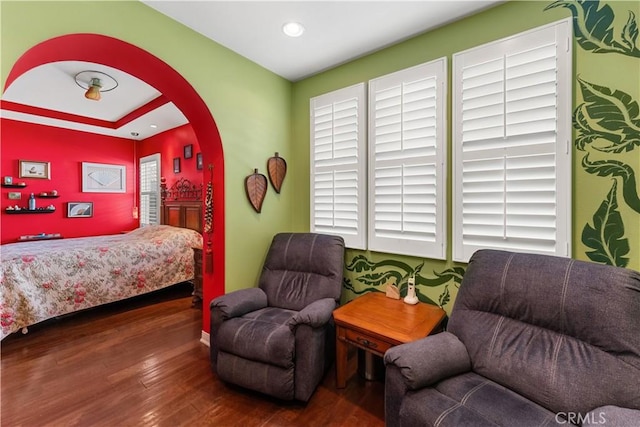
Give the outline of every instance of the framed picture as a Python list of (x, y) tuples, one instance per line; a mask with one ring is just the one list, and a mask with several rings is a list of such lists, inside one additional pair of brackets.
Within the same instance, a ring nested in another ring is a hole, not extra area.
[(203, 160), (202, 153), (197, 153), (196, 156), (196, 166), (197, 170), (202, 170), (203, 168)]
[(92, 217), (93, 213), (93, 202), (68, 202), (67, 207), (67, 218), (85, 218)]
[(193, 145), (191, 144), (184, 146), (184, 157), (185, 159), (189, 159), (192, 158), (193, 154)]
[(173, 171), (174, 173), (178, 173), (181, 171), (180, 164), (180, 158), (178, 157), (173, 159)]
[(19, 192), (9, 192), (8, 195), (8, 199), (13, 200), (20, 200), (21, 198), (21, 193)]
[(3, 184), (8, 185), (12, 185), (13, 183), (13, 178), (10, 176), (5, 176), (3, 179)]
[(50, 163), (48, 162), (33, 161), (23, 160), (19, 160), (19, 178), (26, 178), (50, 179)]
[(105, 164), (82, 162), (82, 192), (118, 193), (122, 193), (126, 192), (126, 169), (124, 165), (119, 165)]

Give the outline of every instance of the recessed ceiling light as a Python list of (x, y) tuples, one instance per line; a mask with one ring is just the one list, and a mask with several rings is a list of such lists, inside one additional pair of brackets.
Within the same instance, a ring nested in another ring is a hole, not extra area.
[(288, 36), (293, 37), (298, 37), (302, 35), (305, 29), (303, 25), (299, 23), (295, 22), (291, 22), (284, 24), (282, 28), (283, 32)]
[(150, 128), (156, 129), (158, 126), (156, 124), (152, 124), (151, 123)]

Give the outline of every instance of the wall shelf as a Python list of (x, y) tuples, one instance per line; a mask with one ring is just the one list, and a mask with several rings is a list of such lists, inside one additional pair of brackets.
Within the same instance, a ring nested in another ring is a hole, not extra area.
[(59, 233), (52, 233), (48, 234), (42, 233), (43, 234), (33, 235), (25, 235), (21, 236), (18, 240), (18, 242), (32, 241), (37, 240), (48, 240), (63, 239), (63, 236)]
[(57, 198), (61, 196), (57, 195), (53, 195), (49, 194), (45, 195), (40, 194), (36, 195), (35, 196), (35, 197), (40, 198)]
[(24, 188), (28, 186), (26, 184), (22, 185), (18, 184), (2, 184), (0, 185), (4, 188)]
[(18, 210), (14, 209), (12, 210), (4, 209), (4, 212), (8, 214), (37, 214), (48, 213), (52, 213), (56, 211), (55, 209), (37, 209), (33, 210), (25, 209), (20, 209)]

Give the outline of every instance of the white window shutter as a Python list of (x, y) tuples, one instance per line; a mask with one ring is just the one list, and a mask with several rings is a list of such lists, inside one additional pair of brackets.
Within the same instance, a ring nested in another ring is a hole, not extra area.
[(383, 252), (441, 259), (446, 259), (446, 203), (445, 190), (446, 116), (446, 90), (447, 62), (445, 57), (437, 60), (378, 78), (369, 82), (369, 202), (368, 245), (370, 250)]
[(160, 154), (154, 154), (140, 159), (139, 171), (140, 177), (140, 225), (143, 226), (156, 224), (160, 224)]
[(311, 154), (310, 165), (311, 169), (310, 190), (311, 209), (310, 228), (312, 232), (340, 235), (344, 238), (346, 247), (357, 249), (366, 249), (366, 166), (365, 87), (363, 83), (310, 99), (310, 126)]
[(488, 248), (566, 256), (570, 256), (571, 216), (571, 32), (570, 19), (558, 22), (453, 55), (454, 101), (453, 151), (454, 261), (466, 262), (477, 249)]

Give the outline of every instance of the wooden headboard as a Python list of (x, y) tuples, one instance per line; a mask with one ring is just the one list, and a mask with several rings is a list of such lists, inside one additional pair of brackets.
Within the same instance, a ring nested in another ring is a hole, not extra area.
[(161, 180), (161, 224), (169, 225), (184, 228), (192, 229), (201, 233), (203, 228), (202, 213), (202, 183), (198, 186), (183, 178), (177, 181), (168, 189), (164, 177)]

